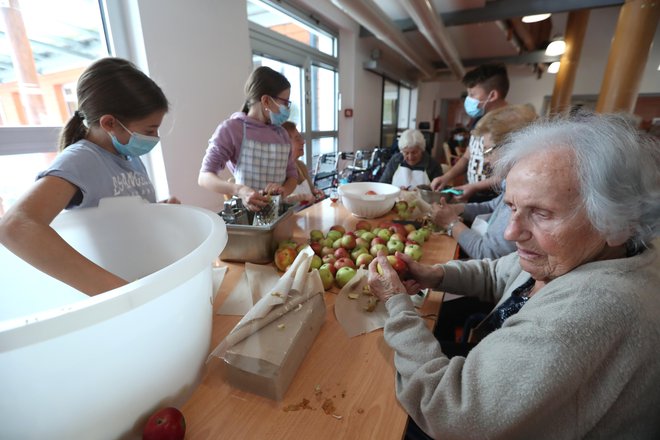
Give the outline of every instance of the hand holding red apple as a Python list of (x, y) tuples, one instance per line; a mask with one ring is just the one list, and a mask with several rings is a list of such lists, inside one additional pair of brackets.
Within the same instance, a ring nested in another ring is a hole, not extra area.
[(398, 274), (390, 264), (387, 258), (382, 253), (369, 264), (368, 279), (368, 285), (372, 294), (384, 302), (396, 294), (407, 293), (407, 290), (400, 279)]
[(413, 279), (419, 283), (420, 288), (436, 288), (443, 279), (444, 277), (444, 270), (442, 265), (428, 265), (422, 264), (414, 260), (411, 256), (404, 253), (397, 252), (396, 256), (400, 258), (407, 266), (408, 270), (408, 278)]

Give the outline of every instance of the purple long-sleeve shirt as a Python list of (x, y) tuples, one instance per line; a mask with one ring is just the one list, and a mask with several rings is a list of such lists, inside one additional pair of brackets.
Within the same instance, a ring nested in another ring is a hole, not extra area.
[[(240, 156), (244, 125), (245, 123), (245, 134), (248, 139), (267, 144), (290, 144), (290, 139), (285, 129), (280, 126), (265, 123), (247, 116), (244, 112), (233, 113), (230, 118), (222, 122), (216, 129), (211, 138), (202, 163), (201, 172), (211, 172), (216, 174), (227, 166), (231, 172), (235, 173), (236, 165)], [(298, 178), (294, 154), (290, 154), (286, 170), (286, 177)]]

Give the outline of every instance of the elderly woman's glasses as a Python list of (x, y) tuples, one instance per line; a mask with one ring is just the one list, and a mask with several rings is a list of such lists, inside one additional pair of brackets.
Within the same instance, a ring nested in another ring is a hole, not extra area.
[(273, 97), (273, 99), (279, 102), (284, 105), (285, 105), (286, 108), (290, 108), (292, 103), (291, 101), (280, 97)]

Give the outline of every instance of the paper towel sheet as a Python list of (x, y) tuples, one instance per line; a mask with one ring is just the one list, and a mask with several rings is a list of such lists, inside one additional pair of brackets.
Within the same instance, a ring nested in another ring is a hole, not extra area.
[[(374, 296), (363, 293), (363, 287), (367, 285), (368, 270), (360, 268), (352, 279), (343, 287), (339, 293), (334, 306), (336, 318), (348, 336), (351, 337), (370, 332), (383, 327), (388, 316), (384, 303)], [(377, 301), (373, 311), (364, 310), (369, 307), (370, 303)], [(348, 295), (357, 296), (357, 298), (352, 298)]]
[(214, 300), (223, 281), (227, 270), (226, 265), (221, 267), (212, 267), (212, 280), (213, 298)]
[(244, 316), (276, 283), (280, 277), (275, 268), (270, 265), (260, 265), (247, 262), (245, 265), (245, 270), (240, 279), (233, 290), (228, 296), (218, 310), (216, 314), (227, 315), (233, 315)]

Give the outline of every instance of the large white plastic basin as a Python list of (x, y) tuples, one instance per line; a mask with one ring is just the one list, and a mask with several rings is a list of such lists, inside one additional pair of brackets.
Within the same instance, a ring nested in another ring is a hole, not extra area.
[(137, 438), (148, 415), (160, 406), (181, 405), (198, 383), (210, 346), (212, 315), (212, 261), (224, 249), (227, 239), (224, 221), (216, 214), (197, 207), (144, 203), (138, 198), (103, 199), (99, 207), (63, 213), (54, 220), (53, 226), (73, 247), (101, 266), (133, 282), (95, 297), (89, 297), (31, 267), (0, 245), (0, 415), (0, 439), (102, 439)]

